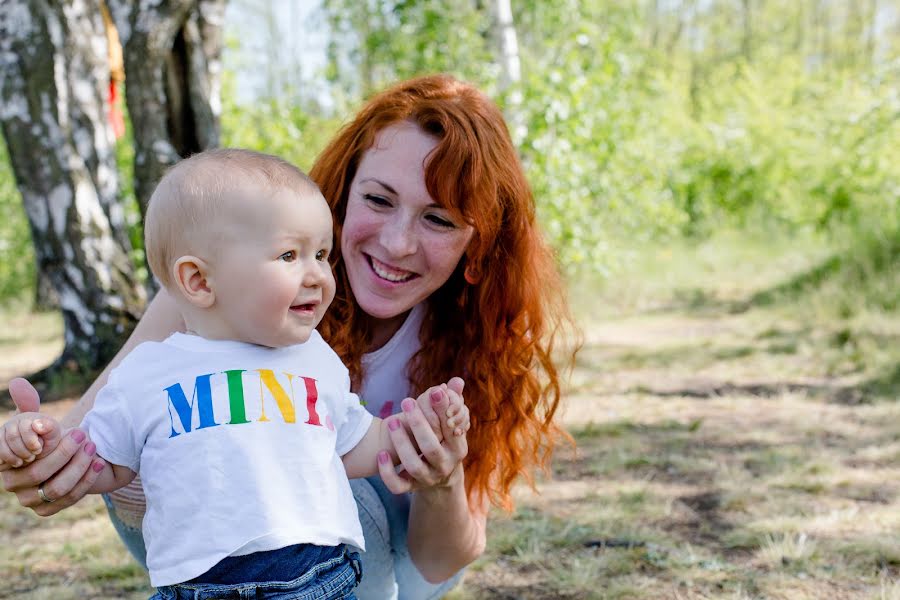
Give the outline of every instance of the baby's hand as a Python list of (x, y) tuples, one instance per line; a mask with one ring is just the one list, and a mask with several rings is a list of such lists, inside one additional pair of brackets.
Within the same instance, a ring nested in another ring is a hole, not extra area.
[[(447, 431), (452, 431), (454, 436), (462, 436), (469, 428), (469, 409), (465, 406), (462, 395), (450, 388), (446, 383), (428, 389), (415, 400), (418, 404), (439, 441), (444, 439), (443, 433), (445, 426)], [(436, 410), (442, 403), (445, 396), (448, 400), (448, 405), (443, 414), (439, 414)]]
[(9, 468), (17, 468), (51, 452), (57, 447), (61, 438), (61, 429), (58, 423), (54, 418), (34, 412), (26, 412), (14, 416), (0, 428), (0, 471)]
[(447, 429), (452, 429), (454, 436), (462, 436), (470, 429), (470, 413), (468, 408), (465, 404), (461, 394), (448, 387), (445, 383), (442, 387), (448, 395), (449, 399), (449, 405), (444, 416), (441, 418), (446, 418), (446, 423)]

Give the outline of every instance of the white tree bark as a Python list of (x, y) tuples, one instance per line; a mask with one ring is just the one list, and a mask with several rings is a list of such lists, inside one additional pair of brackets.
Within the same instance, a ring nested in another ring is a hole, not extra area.
[(500, 92), (508, 91), (504, 110), (514, 141), (518, 144), (527, 134), (524, 116), (521, 109), (522, 95), (520, 90), (521, 76), (521, 67), (519, 55), (517, 34), (514, 24), (510, 0), (494, 0), (492, 10), (495, 22), (495, 37), (497, 45), (500, 70)]
[(4, 0), (0, 5), (0, 124), (28, 217), (39, 269), (46, 274), (59, 297), (65, 327), (65, 349), (55, 367), (79, 368), (88, 371), (104, 366), (133, 327), (145, 301), (141, 286), (136, 285), (123, 211), (117, 195), (118, 183), (112, 132), (106, 118), (106, 85), (109, 75), (104, 29), (97, 0)]
[(505, 89), (514, 84), (521, 83), (521, 70), (516, 29), (514, 25), (511, 4), (510, 0), (494, 0), (494, 11), (497, 24), (497, 36), (500, 53), (501, 79), (501, 88)]

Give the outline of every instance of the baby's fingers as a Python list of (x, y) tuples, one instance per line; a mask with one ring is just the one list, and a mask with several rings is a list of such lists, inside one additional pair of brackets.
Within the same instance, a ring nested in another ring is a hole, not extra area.
[(42, 418), (34, 421), (31, 428), (40, 436), (43, 446), (41, 453), (40, 451), (39, 457), (45, 456), (54, 450), (58, 445), (61, 439), (62, 433), (60, 425), (55, 419), (49, 418)]
[(460, 394), (453, 386), (448, 389), (449, 405), (446, 410), (447, 423), (447, 427), (452, 430), (453, 435), (458, 436), (463, 435), (469, 428), (469, 424), (470, 416), (468, 407), (466, 407)]
[(24, 464), (22, 460), (10, 450), (5, 437), (5, 429), (0, 427), (0, 472), (15, 468)]
[(14, 422), (8, 423), (4, 428), (3, 433), (7, 447), (14, 456), (26, 462), (33, 460), (35, 453), (28, 449), (25, 444), (20, 428), (23, 421), (27, 423), (30, 432), (31, 419), (19, 419)]
[(19, 422), (19, 429), (21, 438), (24, 444), (32, 454), (37, 455), (43, 450), (43, 441), (34, 427), (38, 420), (24, 419)]

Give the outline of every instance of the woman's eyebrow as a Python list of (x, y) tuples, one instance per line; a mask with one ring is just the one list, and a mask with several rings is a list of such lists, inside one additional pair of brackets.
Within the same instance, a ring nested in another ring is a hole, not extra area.
[[(390, 185), (385, 182), (374, 177), (368, 177), (359, 181), (359, 184), (361, 184), (369, 182), (373, 182), (379, 185), (391, 193), (395, 195), (399, 195), (397, 191)], [(432, 201), (428, 206), (428, 208), (447, 208), (442, 206), (436, 202)]]
[(396, 195), (397, 193), (395, 189), (391, 186), (385, 182), (376, 178), (372, 177), (367, 178), (363, 179), (359, 183), (373, 182), (379, 185), (384, 188), (391, 193)]

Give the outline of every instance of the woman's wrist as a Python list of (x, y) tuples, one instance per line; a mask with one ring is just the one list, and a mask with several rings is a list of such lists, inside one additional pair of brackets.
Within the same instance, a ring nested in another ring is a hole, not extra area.
[(422, 495), (431, 495), (438, 496), (447, 494), (449, 492), (454, 492), (465, 487), (464, 467), (460, 461), (445, 479), (429, 486), (418, 488), (415, 493)]

